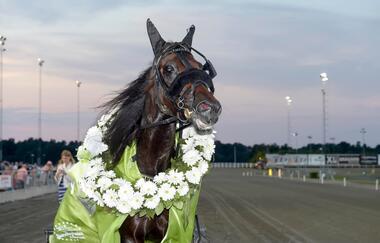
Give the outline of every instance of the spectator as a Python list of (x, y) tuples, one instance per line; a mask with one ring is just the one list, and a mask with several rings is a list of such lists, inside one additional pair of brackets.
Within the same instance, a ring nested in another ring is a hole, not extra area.
[(3, 175), (12, 175), (13, 173), (13, 167), (7, 162), (4, 163), (5, 169), (4, 167)]
[(15, 179), (13, 175), (13, 167), (10, 163), (6, 162), (4, 162), (4, 170), (2, 174), (5, 175), (11, 176), (11, 187), (8, 189), (11, 190), (14, 188), (15, 184), (16, 184)]
[(19, 168), (18, 163), (17, 161), (16, 161), (13, 166), (13, 171), (15, 171)]
[(34, 186), (36, 185), (36, 181), (37, 171), (36, 165), (32, 165), (30, 168), (30, 173), (29, 173), (31, 177), (31, 185)]
[(66, 150), (63, 150), (61, 154), (61, 158), (59, 162), (58, 161), (57, 171), (54, 177), (58, 185), (58, 201), (61, 202), (67, 189), (67, 188), (71, 181), (67, 173), (71, 167), (72, 167), (75, 162), (72, 155), (70, 151)]
[(23, 164), (25, 165), (19, 166), (21, 167), (17, 170), (16, 177), (16, 189), (21, 189), (25, 188), (25, 184), (27, 177), (28, 173), (27, 169), (27, 165)]
[(42, 171), (42, 180), (44, 185), (47, 185), (48, 184), (48, 180), (50, 175), (52, 172), (52, 163), (53, 162), (49, 161), (43, 166)]

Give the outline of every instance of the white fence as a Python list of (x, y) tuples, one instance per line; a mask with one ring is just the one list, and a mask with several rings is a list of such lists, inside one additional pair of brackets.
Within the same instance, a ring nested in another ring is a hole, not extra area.
[(56, 183), (53, 178), (55, 172), (54, 171), (50, 171), (46, 173), (43, 173), (29, 174), (24, 177), (22, 181), (18, 180), (17, 179), (17, 171), (15, 171), (10, 174), (5, 174), (4, 171), (0, 171), (0, 193), (3, 191), (22, 189), (26, 189), (27, 188), (44, 186), (49, 185), (56, 185)]
[[(378, 165), (370, 165), (350, 164), (338, 164), (332, 165), (334, 164), (322, 165), (305, 165), (301, 166), (297, 165), (272, 165), (268, 164), (267, 163), (266, 168), (379, 168), (380, 166)], [(244, 163), (224, 162), (214, 162), (210, 164), (212, 169), (213, 168), (254, 168), (254, 163)]]
[(216, 162), (213, 162), (215, 163), (211, 163), (211, 167), (214, 168), (254, 168), (254, 164), (252, 163), (243, 163), (225, 162), (220, 163)]

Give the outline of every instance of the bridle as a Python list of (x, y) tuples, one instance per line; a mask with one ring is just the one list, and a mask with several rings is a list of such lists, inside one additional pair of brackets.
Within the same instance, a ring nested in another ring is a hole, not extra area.
[[(173, 103), (176, 107), (176, 115), (174, 116), (168, 113), (159, 100), (158, 96), (157, 94), (155, 102), (162, 112), (170, 117), (166, 119), (155, 122), (151, 124), (141, 126), (142, 129), (168, 124), (179, 121), (180, 126), (177, 130), (181, 130), (191, 124), (189, 117), (185, 113), (185, 118), (181, 117), (181, 112), (194, 112), (197, 108), (195, 110), (189, 111), (185, 106), (183, 95), (184, 95), (187, 89), (184, 89), (184, 85), (191, 84), (191, 89), (200, 84), (206, 86), (214, 94), (214, 86), (212, 80), (217, 74), (215, 69), (210, 60), (209, 60), (199, 51), (183, 42), (174, 42), (162, 50), (154, 59), (152, 67), (155, 73), (156, 88), (158, 92), (160, 86), (164, 91), (165, 97)], [(159, 70), (159, 64), (162, 58), (172, 53), (176, 54), (181, 63), (185, 66), (185, 70), (179, 74), (177, 76), (170, 85), (165, 82)], [(190, 53), (193, 51), (203, 58), (205, 62), (201, 69), (197, 69), (192, 66), (187, 59), (185, 53)]]

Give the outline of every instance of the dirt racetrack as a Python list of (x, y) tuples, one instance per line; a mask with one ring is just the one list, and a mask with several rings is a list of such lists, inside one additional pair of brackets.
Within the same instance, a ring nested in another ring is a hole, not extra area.
[[(339, 185), (326, 185), (258, 176), (241, 176), (248, 169), (228, 169), (214, 168), (203, 182), (198, 212), (201, 224), (205, 225), (207, 237), (211, 242), (249, 243), (254, 242), (364, 242), (380, 242), (380, 192), (368, 189), (343, 187)], [(58, 205), (55, 194), (47, 194), (47, 195), (30, 199), (0, 205), (0, 243), (39, 243), (44, 242), (44, 236), (43, 229), (51, 225)]]

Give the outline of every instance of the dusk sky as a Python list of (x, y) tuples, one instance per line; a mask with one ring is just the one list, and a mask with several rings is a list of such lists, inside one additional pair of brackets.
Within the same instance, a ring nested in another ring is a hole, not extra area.
[(267, 1), (99, 1), (88, 0), (84, 1), (28, 1), (0, 0), (0, 34), (7, 37), (4, 56), (4, 138), (24, 139), (37, 136), (38, 86), (38, 72), (37, 57), (43, 58), (46, 62), (43, 68), (42, 127), (42, 139), (76, 140), (76, 80), (83, 82), (81, 89), (81, 135), (83, 139), (87, 129), (95, 123), (98, 112), (95, 108), (111, 97), (112, 92), (121, 89), (152, 63), (153, 54), (146, 31), (146, 19), (151, 18), (165, 40), (182, 40), (190, 24), (197, 26), (192, 45), (211, 59), (219, 74), (215, 80), (216, 95), (223, 105), (223, 113), (216, 127), (218, 139), (224, 142), (240, 142), (247, 145), (258, 143), (286, 143), (287, 115), (285, 96), (293, 97), (292, 113), (292, 128), (299, 133), (298, 145), (306, 144), (308, 135), (313, 136), (313, 142), (321, 142), (322, 132), (322, 105), (320, 73), (325, 71), (330, 78), (327, 85), (328, 137), (336, 137), (336, 142), (345, 141), (352, 143), (361, 140), (360, 129), (365, 127), (367, 144), (371, 145), (380, 144), (380, 1), (369, 0), (298, 1), (294, 0)]

